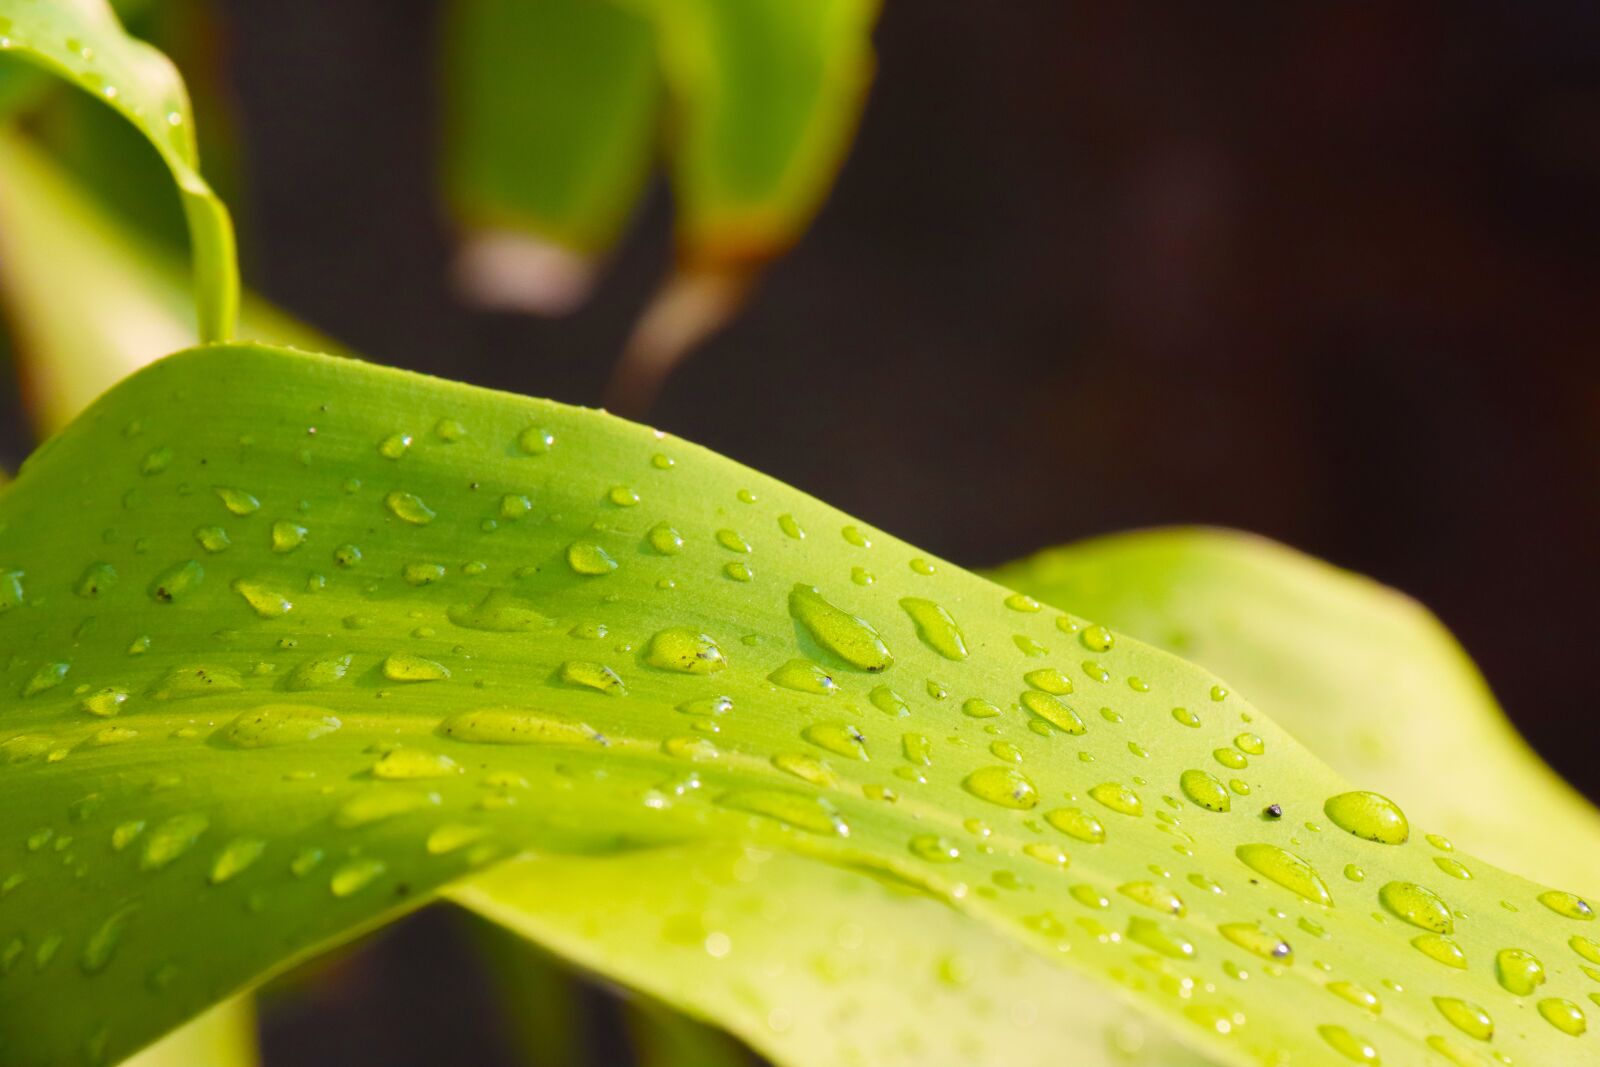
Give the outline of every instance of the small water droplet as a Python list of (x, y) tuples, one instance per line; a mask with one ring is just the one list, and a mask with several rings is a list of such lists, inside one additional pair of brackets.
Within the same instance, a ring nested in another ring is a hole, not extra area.
[(1093, 844), (1103, 843), (1106, 836), (1103, 825), (1092, 815), (1078, 808), (1061, 808), (1046, 813), (1045, 818), (1048, 823), (1062, 832), (1078, 840)]
[(384, 677), (391, 681), (414, 683), (434, 681), (449, 678), (451, 673), (448, 668), (437, 662), (414, 654), (396, 652), (388, 655), (383, 661), (382, 670)]
[(1397, 917), (1417, 927), (1442, 934), (1452, 934), (1454, 927), (1454, 916), (1442, 898), (1426, 888), (1412, 883), (1393, 881), (1386, 884), (1380, 889), (1379, 898), (1384, 907)]
[(809, 742), (835, 754), (853, 760), (869, 760), (864, 736), (855, 726), (845, 723), (817, 723), (806, 727), (801, 734)]
[(1048, 693), (1037, 690), (1027, 690), (1021, 694), (1020, 701), (1024, 707), (1042, 720), (1071, 735), (1084, 735), (1087, 731), (1087, 727), (1079, 716), (1069, 705)]
[(330, 879), (329, 886), (330, 891), (335, 897), (342, 898), (349, 897), (369, 885), (387, 871), (387, 867), (384, 862), (374, 857), (357, 857), (344, 863), (335, 870)]
[(1541, 962), (1531, 953), (1523, 949), (1507, 948), (1497, 953), (1495, 961), (1495, 972), (1499, 984), (1514, 996), (1529, 996), (1546, 981), (1545, 970)]
[(592, 577), (608, 574), (617, 569), (618, 563), (599, 545), (586, 541), (575, 541), (566, 549), (566, 559), (571, 570), (576, 574)]
[(1494, 1028), (1492, 1019), (1484, 1009), (1467, 1001), (1449, 997), (1434, 997), (1433, 1002), (1443, 1017), (1463, 1033), (1479, 1041), (1490, 1041)]
[(1293, 963), (1293, 952), (1288, 942), (1279, 936), (1264, 929), (1256, 922), (1237, 922), (1218, 925), (1218, 930), (1226, 939), (1241, 948), (1263, 959), (1288, 964)]
[(436, 512), (431, 508), (418, 496), (409, 492), (397, 490), (386, 494), (385, 505), (394, 516), (411, 525), (423, 526), (432, 522), (437, 516)]
[(228, 843), (215, 857), (208, 877), (212, 884), (222, 884), (230, 880), (254, 864), (265, 851), (266, 842), (257, 838), (238, 838)]
[(170, 817), (153, 828), (145, 838), (140, 864), (143, 869), (149, 871), (164, 868), (191, 849), (209, 827), (209, 819), (200, 813), (185, 813)]
[(819, 695), (829, 695), (835, 693), (838, 688), (833, 678), (818, 665), (802, 659), (795, 659), (787, 662), (769, 675), (768, 680), (778, 685), (795, 691)]
[(1138, 794), (1119, 783), (1108, 782), (1096, 785), (1088, 790), (1090, 797), (1109, 809), (1125, 815), (1136, 817), (1141, 816), (1143, 812), (1142, 801)]
[(1351, 1061), (1376, 1067), (1381, 1063), (1378, 1051), (1366, 1038), (1357, 1036), (1342, 1026), (1330, 1024), (1318, 1026), (1318, 1033), (1333, 1049)]

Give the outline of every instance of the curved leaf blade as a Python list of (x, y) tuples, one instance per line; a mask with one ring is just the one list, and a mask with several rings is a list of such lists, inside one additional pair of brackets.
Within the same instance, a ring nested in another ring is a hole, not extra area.
[(594, 261), (614, 244), (641, 193), (651, 167), (660, 94), (651, 23), (619, 4), (587, 0), (459, 0), (449, 7), (444, 72), (448, 100), (446, 174), (449, 202), (469, 234), (457, 265), (459, 277), (476, 298), (489, 304), (552, 313), (572, 310), (588, 292)]
[[(1110, 986), (1177, 1025), (1216, 1061), (1333, 1064), (1372, 1044), (1393, 1064), (1424, 1060), (1435, 1041), (1461, 1044), (1433, 997), (1484, 1005), (1499, 1021), (1494, 1048), (1525, 1061), (1585, 1055), (1596, 1039), (1560, 1029), (1587, 996), (1579, 937), (1593, 912), (1422, 838), (1385, 845), (1334, 829), (1323, 805), (1351, 787), (1205, 671), (1073, 617), (1044, 610), (710, 453), (605, 416), (333, 359), (246, 346), (212, 347), (162, 361), (122, 384), (34, 457), (0, 501), (1, 616), (0, 865), (22, 876), (0, 905), (0, 1029), (8, 1062), (66, 1064), (113, 1058), (261, 974), (369, 926), (495, 859), (523, 849), (589, 852), (724, 839), (789, 850), (897, 877)], [(1546, 984), (1527, 997), (1500, 988), (1494, 960), (1513, 947), (1540, 959)], [(1214, 791), (1186, 803), (1181, 783), (1195, 770), (1238, 782), (1223, 813)], [(1352, 981), (1381, 997), (1381, 1016), (1331, 990)], [(1448, 903), (1448, 920), (1408, 890), (1422, 884)], [(1441, 858), (1463, 865), (1473, 878), (1447, 881)], [(1298, 963), (1276, 953), (1293, 936)], [(1451, 936), (1467, 967), (1449, 965)]]
[(0, 0), (0, 56), (14, 56), (43, 68), (80, 87), (119, 112), (147, 138), (166, 163), (176, 184), (190, 233), (200, 341), (226, 340), (231, 337), (237, 310), (239, 288), (233, 230), (228, 211), (201, 176), (191, 110), (181, 77), (165, 55), (126, 34), (107, 0)]
[(1205, 1063), (1093, 984), (933, 900), (861, 873), (792, 855), (721, 845), (702, 845), (599, 858), (541, 856), (505, 863), (450, 890), (449, 897), (603, 976), (624, 976), (630, 985), (734, 1034), (775, 1063), (905, 1065), (1003, 1063), (1021, 1067), (1116, 1065), (1135, 1048), (1167, 1067), (1202, 1067)]
[(1410, 597), (1260, 537), (1224, 530), (1175, 528), (1118, 535), (1046, 551), (993, 572), (993, 579), (1055, 605), (1065, 605), (1218, 672), (1336, 769), (1413, 799), (1407, 807), (1461, 845), (1491, 861), (1549, 882), (1600, 888), (1600, 813), (1540, 760), (1507, 720), (1477, 669), (1439, 621)]

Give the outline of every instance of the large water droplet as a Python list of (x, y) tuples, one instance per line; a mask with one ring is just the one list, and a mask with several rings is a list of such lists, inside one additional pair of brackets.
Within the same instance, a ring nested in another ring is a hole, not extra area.
[(209, 819), (200, 813), (184, 813), (169, 818), (150, 830), (144, 844), (140, 864), (144, 870), (157, 870), (167, 866), (189, 850), (209, 827)]
[(1104, 841), (1106, 835), (1103, 825), (1094, 816), (1077, 808), (1063, 808), (1046, 812), (1045, 819), (1054, 827), (1067, 835), (1088, 843), (1097, 844)]
[(1383, 886), (1379, 892), (1380, 901), (1392, 914), (1417, 927), (1442, 934), (1452, 934), (1454, 927), (1454, 920), (1451, 910), (1441, 897), (1424, 887), (1412, 883), (1393, 881)]
[(241, 714), (219, 732), (218, 739), (240, 748), (251, 749), (272, 747), (309, 741), (341, 729), (342, 721), (327, 709), (308, 705), (268, 704), (252, 709)]
[(1467, 1001), (1448, 997), (1434, 997), (1434, 1004), (1444, 1018), (1463, 1033), (1479, 1041), (1490, 1041), (1494, 1028), (1492, 1019), (1484, 1009)]
[(848, 826), (828, 802), (822, 798), (774, 790), (744, 790), (730, 793), (720, 798), (719, 803), (726, 807), (767, 817), (808, 832), (832, 836), (849, 836)]
[(1496, 977), (1502, 987), (1516, 996), (1529, 996), (1547, 980), (1542, 962), (1531, 953), (1523, 949), (1509, 948), (1497, 953), (1495, 961)]
[(691, 674), (708, 674), (725, 669), (727, 662), (720, 648), (712, 637), (689, 627), (677, 627), (658, 631), (651, 640), (645, 659), (648, 664), (661, 669)]
[(1236, 857), (1248, 867), (1277, 884), (1314, 903), (1330, 906), (1334, 902), (1325, 884), (1312, 865), (1303, 859), (1276, 846), (1260, 843), (1241, 845), (1236, 850)]
[(1023, 692), (1019, 699), (1025, 708), (1046, 722), (1071, 735), (1081, 735), (1087, 732), (1086, 725), (1074, 710), (1066, 703), (1046, 692), (1031, 689)]
[(1143, 812), (1142, 801), (1138, 794), (1119, 783), (1108, 782), (1095, 785), (1088, 790), (1090, 797), (1109, 809), (1124, 815), (1136, 817), (1141, 816)]
[(869, 760), (864, 736), (855, 726), (845, 723), (817, 723), (806, 727), (802, 732), (802, 736), (811, 743), (836, 754), (852, 760)]
[(486, 708), (457, 714), (446, 719), (439, 727), (441, 735), (465, 742), (497, 744), (569, 744), (594, 743), (597, 739), (596, 732), (587, 724), (543, 713), (514, 708)]
[(963, 634), (952, 616), (942, 607), (933, 601), (920, 598), (909, 597), (901, 600), (900, 604), (915, 624), (919, 637), (932, 649), (947, 659), (960, 661), (967, 658), (968, 652)]
[(1331, 797), (1325, 802), (1324, 810), (1329, 819), (1338, 827), (1353, 835), (1371, 841), (1392, 845), (1403, 844), (1409, 838), (1409, 824), (1399, 806), (1380, 794), (1363, 791), (1353, 791)]
[(1231, 796), (1226, 786), (1216, 777), (1202, 770), (1192, 769), (1184, 772), (1180, 777), (1180, 787), (1185, 796), (1198, 806), (1206, 810), (1218, 813), (1227, 813), (1231, 808)]
[(963, 783), (964, 787), (976, 797), (1007, 808), (1025, 810), (1033, 808), (1039, 801), (1037, 789), (1029, 779), (1015, 768), (1000, 766), (984, 766), (969, 774)]
[(778, 685), (795, 691), (819, 695), (829, 695), (837, 691), (837, 685), (831, 676), (818, 665), (802, 659), (797, 659), (789, 661), (771, 673), (767, 679)]
[(788, 603), (790, 613), (809, 633), (818, 644), (853, 666), (869, 672), (883, 671), (893, 664), (893, 657), (878, 632), (866, 621), (830, 603), (813, 587), (797, 583), (790, 592)]
[(211, 884), (223, 884), (244, 871), (258, 860), (266, 848), (266, 842), (257, 838), (238, 838), (228, 843), (215, 857), (208, 877)]

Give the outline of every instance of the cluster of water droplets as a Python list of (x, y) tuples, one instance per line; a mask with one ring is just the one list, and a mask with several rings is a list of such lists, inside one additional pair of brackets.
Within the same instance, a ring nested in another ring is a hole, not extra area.
[[(1463, 1039), (1510, 1063), (1494, 1042), (1525, 1006), (1561, 1035), (1581, 1037), (1600, 996), (1550, 976), (1599, 978), (1600, 945), (1575, 932), (1560, 967), (1515, 944), (1483, 959), (1461, 944), (1451, 888), (1475, 877), (1443, 839), (1426, 839), (1435, 881), (1372, 878), (1354, 861), (1334, 877), (1301, 846), (1331, 823), (1386, 869), (1384, 850), (1417, 849), (1401, 808), (1376, 792), (1338, 792), (1312, 810), (1267, 792), (1273, 736), (1221, 685), (1184, 675), (1182, 703), (1161, 700), (1175, 685), (1128, 671), (1167, 668), (1121, 649), (1113, 632), (990, 587), (948, 580), (937, 564), (819, 511), (768, 509), (750, 488), (688, 506), (671, 444), (657, 442), (631, 476), (574, 489), (549, 469), (568, 442), (554, 419), (483, 443), (513, 465), (485, 464), (481, 477), (451, 456), (479, 445), (465, 422), (443, 417), (425, 431), (396, 429), (360, 446), (382, 464), (320, 461), (330, 428), (308, 427), (289, 453), (305, 477), (333, 481), (299, 500), (281, 484), (253, 487), (134, 425), (122, 434), (139, 456), (102, 556), (43, 586), (48, 569), (0, 558), (0, 627), (65, 601), (82, 610), (59, 654), (13, 654), (4, 677), (24, 707), (63, 701), (75, 726), (0, 732), (0, 765), (46, 765), (149, 741), (187, 740), (235, 760), (261, 748), (311, 753), (283, 782), (327, 808), (319, 842), (279, 840), (258, 825), (237, 833), (225, 812), (169, 810), (161, 798), (183, 782), (155, 780), (148, 812), (105, 808), (83, 796), (57, 825), (29, 830), (25, 860), (0, 883), (0, 981), (49, 972), (67, 951), (86, 975), (107, 971), (142, 908), (114, 905), (85, 932), (5, 930), (5, 901), (46, 868), (86, 872), (97, 854), (154, 876), (180, 872), (263, 913), (286, 878), (339, 902), (404, 890), (413, 862), (380, 835), (411, 826), (411, 856), (452, 862), (433, 881), (505, 854), (521, 799), (582, 784), (555, 771), (534, 788), (522, 753), (571, 750), (623, 761), (656, 754), (681, 767), (638, 792), (639, 806), (662, 813), (709, 805), (733, 817), (833, 840), (901, 835), (895, 873), (951, 898), (1010, 911), (1057, 952), (1098, 952), (1127, 985), (1172, 999), (1180, 1013), (1218, 1038), (1249, 1034), (1248, 982), (1308, 975), (1342, 1011), (1309, 1023), (1326, 1046), (1356, 1063), (1380, 1063), (1383, 1002), (1403, 994), (1399, 980), (1371, 989), (1338, 972), (1334, 909), (1367, 909), (1442, 973), (1492, 971), (1508, 1006), (1440, 992), (1429, 1047), (1464, 1064)], [(195, 519), (182, 543), (140, 536), (140, 516), (176, 501)], [(171, 622), (222, 605), (236, 621), (198, 645)], [(1594, 917), (1580, 898), (1552, 892), (1507, 907), (1539, 906), (1579, 925)], [(112, 631), (114, 617), (122, 669), (101, 655), (78, 669), (74, 650)], [(151, 967), (146, 984), (162, 990), (181, 972), (166, 959)], [(1158, 839), (1174, 861), (1128, 864)], [(1194, 754), (1177, 775), (1151, 752)]]

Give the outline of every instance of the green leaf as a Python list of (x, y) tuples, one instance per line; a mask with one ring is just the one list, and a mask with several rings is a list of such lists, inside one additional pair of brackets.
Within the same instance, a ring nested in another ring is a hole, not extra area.
[(1077, 1067), (1120, 1064), (1136, 1049), (1164, 1067), (1199, 1067), (1207, 1061), (1186, 1051), (1106, 991), (926, 896), (855, 870), (831, 866), (799, 856), (718, 844), (595, 858), (550, 857), (512, 861), (451, 889), (452, 898), (586, 967), (627, 984), (731, 1032), (776, 1063), (906, 1065), (1001, 1063), (1024, 1067), (1069, 1063)]
[[(31, 414), (44, 432), (58, 430), (114, 382), (164, 354), (193, 343), (197, 335), (188, 280), (171, 255), (127, 228), (84, 192), (77, 182), (17, 134), (0, 126), (0, 289)], [(242, 303), (239, 331), (245, 338), (330, 351), (331, 342), (248, 293)]]
[(444, 74), (448, 100), (446, 172), (450, 203), (469, 236), (458, 265), (465, 285), (483, 302), (549, 312), (568, 311), (586, 295), (594, 260), (612, 246), (632, 212), (651, 167), (660, 94), (650, 22), (617, 4), (586, 0), (458, 0), (448, 10)]
[(1044, 552), (993, 573), (995, 580), (1053, 605), (1066, 606), (1215, 670), (1336, 769), (1408, 798), (1407, 810), (1480, 856), (1540, 879), (1588, 888), (1600, 887), (1600, 813), (1546, 766), (1509, 724), (1470, 659), (1433, 615), (1405, 595), (1260, 537), (1225, 530), (1177, 528), (1120, 535)]
[(219, 1004), (125, 1062), (128, 1067), (255, 1067), (259, 1062), (256, 1039), (255, 1016), (249, 998), (236, 998)]
[(181, 79), (172, 64), (155, 49), (126, 35), (106, 0), (58, 0), (49, 4), (33, 0), (0, 0), (0, 54), (25, 60), (54, 73), (106, 103), (128, 119), (153, 145), (173, 175), (188, 224), (194, 268), (197, 315), (202, 341), (226, 340), (232, 333), (238, 302), (238, 277), (232, 225), (227, 210), (200, 175), (191, 110)]
[(758, 264), (788, 249), (810, 221), (832, 183), (856, 127), (872, 71), (870, 32), (878, 7), (876, 0), (627, 0), (655, 19), (662, 68), (673, 110), (670, 150), (681, 254), (687, 270), (721, 270)]
[[(0, 723), (0, 868), (17, 876), (0, 905), (0, 1032), (8, 1065), (112, 1060), (230, 992), (416, 904), (463, 875), (521, 851), (607, 853), (644, 846), (736, 842), (878, 873), (944, 900), (1000, 935), (1113, 987), (1222, 1063), (1339, 1064), (1371, 1043), (1390, 1064), (1423, 1061), (1440, 1041), (1481, 1062), (1454, 1000), (1480, 1006), (1498, 1022), (1492, 1047), (1523, 1063), (1591, 1056), (1597, 1037), (1570, 1035), (1594, 985), (1582, 970), (1595, 928), (1591, 909), (1428, 840), (1421, 825), (1400, 845), (1391, 819), (1205, 670), (1013, 595), (708, 452), (606, 416), (334, 359), (246, 346), (214, 346), (161, 361), (119, 386), (32, 459), (0, 500)], [(1344, 982), (1382, 1002), (1377, 1016)]]
[(878, 10), (877, 0), (623, 0), (654, 19), (661, 68), (670, 108), (667, 149), (676, 213), (678, 267), (642, 315), (613, 376), (606, 399), (612, 409), (630, 413), (646, 412), (668, 374), (688, 353), (737, 314), (758, 271), (797, 242), (830, 190), (856, 129), (872, 75), (871, 29)]

